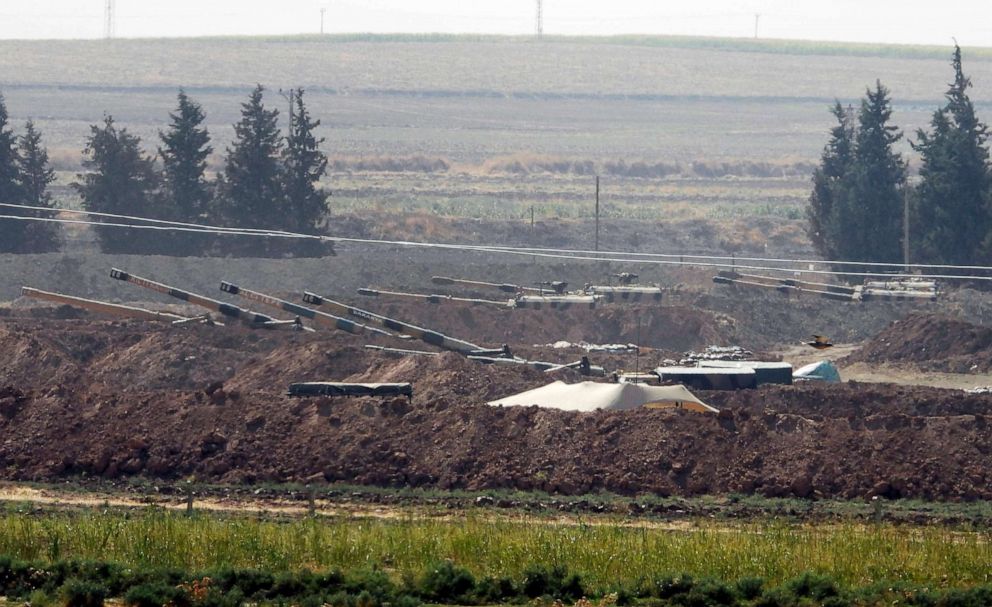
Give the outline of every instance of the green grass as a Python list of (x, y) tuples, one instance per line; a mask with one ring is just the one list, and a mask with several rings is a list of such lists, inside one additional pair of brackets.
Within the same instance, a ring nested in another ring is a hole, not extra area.
[(631, 527), (618, 520), (595, 519), (595, 524), (558, 524), (551, 520), (517, 520), (476, 515), (456, 515), (449, 519), (309, 519), (279, 522), (244, 516), (186, 516), (154, 510), (142, 512), (48, 512), (41, 515), (8, 511), (0, 516), (0, 554), (27, 561), (50, 562), (66, 559), (111, 561), (133, 568), (170, 567), (193, 569), (228, 567), (284, 571), (307, 569), (341, 569), (345, 574), (379, 566), (399, 577), (421, 575), (431, 564), (448, 560), (476, 575), (519, 577), (531, 566), (566, 566), (596, 588), (679, 573), (728, 580), (756, 576), (777, 584), (807, 571), (829, 574), (844, 586), (863, 586), (884, 580), (935, 586), (966, 586), (988, 583), (992, 549), (986, 533), (927, 527), (911, 528), (850, 523), (823, 525), (727, 524), (698, 521), (676, 530), (648, 525)]

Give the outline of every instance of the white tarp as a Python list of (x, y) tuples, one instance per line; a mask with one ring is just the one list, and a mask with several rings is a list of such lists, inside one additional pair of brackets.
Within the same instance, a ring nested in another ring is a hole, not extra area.
[(840, 382), (841, 378), (838, 370), (834, 364), (828, 360), (823, 360), (817, 362), (811, 363), (796, 370), (793, 375), (794, 379), (801, 380), (814, 380), (830, 382)]
[(630, 383), (606, 383), (586, 382), (567, 384), (561, 381), (557, 381), (548, 385), (487, 403), (493, 406), (536, 406), (566, 410), (587, 412), (600, 409), (615, 410), (631, 409), (640, 407), (657, 408), (684, 408), (696, 411), (717, 413), (718, 410), (703, 403), (683, 386), (652, 386)]

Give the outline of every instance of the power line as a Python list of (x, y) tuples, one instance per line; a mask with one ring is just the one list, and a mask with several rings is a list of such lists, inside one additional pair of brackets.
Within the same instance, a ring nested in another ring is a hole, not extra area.
[[(247, 228), (229, 228), (122, 215), (73, 210), (55, 209), (0, 203), (0, 207), (6, 207), (54, 212), (65, 212), (146, 222), (146, 225), (137, 224), (9, 215), (0, 215), (0, 219), (31, 221), (166, 231), (209, 233), (220, 235), (232, 235), (306, 239), (374, 245), (399, 246), (505, 254), (577, 261), (604, 261), (627, 264), (743, 269), (794, 274), (798, 273), (839, 276), (897, 278), (919, 278), (992, 281), (992, 276), (981, 276), (950, 274), (923, 274), (876, 272), (859, 272), (813, 269), (812, 264), (845, 264), (859, 266), (899, 267), (903, 264), (810, 260), (792, 260), (769, 258), (744, 258), (721, 256), (618, 252), (602, 252), (561, 249), (547, 249), (490, 245), (463, 245), (459, 244), (359, 238), (314, 235), (275, 230), (271, 231)], [(911, 267), (922, 268), (992, 271), (992, 266), (962, 266), (919, 264)], [(807, 268), (766, 266), (743, 264), (742, 261), (809, 264)]]
[[(466, 247), (482, 250), (517, 250), (527, 253), (549, 253), (583, 255), (604, 255), (673, 260), (677, 263), (696, 264), (685, 260), (729, 261), (731, 266), (734, 262), (752, 262), (789, 264), (842, 265), (861, 267), (879, 267), (902, 268), (906, 264), (891, 262), (866, 262), (862, 261), (756, 257), (683, 253), (648, 253), (624, 251), (604, 251), (580, 249), (566, 249), (531, 247), (508, 247), (497, 245), (462, 245), (446, 243), (428, 243), (409, 241), (393, 241), (310, 235), (280, 230), (225, 227), (110, 213), (71, 209), (65, 209), (7, 203), (0, 203), (0, 208), (7, 208), (55, 213), (65, 213), (137, 221), (165, 226), (178, 226), (204, 231), (224, 232), (233, 234), (323, 239), (390, 244), (408, 244), (412, 246), (430, 246), (455, 248)], [(935, 264), (910, 264), (915, 268), (924, 269), (992, 271), (992, 266)], [(23, 219), (37, 219), (23, 216), (3, 216), (4, 218)], [(800, 268), (786, 268), (792, 271), (807, 272), (811, 270)], [(142, 227), (134, 224), (119, 224), (124, 227)], [(89, 222), (95, 225), (112, 225), (99, 222)]]

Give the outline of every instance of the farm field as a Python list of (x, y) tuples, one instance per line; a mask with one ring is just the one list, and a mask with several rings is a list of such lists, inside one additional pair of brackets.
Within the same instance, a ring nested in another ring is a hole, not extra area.
[[(65, 186), (76, 177), (88, 128), (108, 113), (139, 137), (152, 153), (180, 86), (204, 106), (214, 149), (210, 168), (219, 170), (243, 99), (258, 81), (270, 87), (267, 103), (281, 109), (280, 87), (305, 86), (310, 111), (321, 120), (332, 165), (325, 184), (334, 192), (332, 211), (350, 216), (372, 211), (403, 215), (422, 213), (442, 221), (453, 218), (519, 220), (534, 211), (537, 221), (590, 217), (594, 174), (603, 177), (604, 214), (655, 225), (692, 216), (731, 233), (727, 218), (769, 216), (799, 232), (810, 176), (833, 120), (826, 109), (836, 99), (852, 104), (878, 78), (892, 89), (896, 123), (908, 134), (925, 125), (944, 93), (950, 49), (678, 38), (551, 38), (539, 43), (525, 38), (306, 36), (289, 38), (0, 42), (0, 86), (15, 126), (32, 117), (44, 135), (60, 179), (56, 197), (72, 207), (75, 194)], [(971, 95), (980, 113), (992, 108), (992, 56), (984, 49), (965, 49), (966, 68), (975, 85)], [(751, 250), (781, 245), (759, 239)], [(908, 136), (899, 149), (911, 156)]]

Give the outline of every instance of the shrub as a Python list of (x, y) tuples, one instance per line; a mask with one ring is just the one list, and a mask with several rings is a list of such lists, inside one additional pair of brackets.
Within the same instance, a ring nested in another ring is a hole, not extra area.
[(793, 607), (799, 603), (793, 594), (784, 588), (776, 588), (768, 590), (764, 593), (753, 603), (754, 607)]
[[(390, 601), (397, 589), (387, 574), (379, 570), (368, 570), (359, 573), (344, 582), (343, 589), (350, 594), (359, 595), (355, 599), (357, 606), (362, 607), (377, 606)], [(367, 604), (362, 601), (372, 601)]]
[(662, 599), (669, 599), (675, 596), (688, 593), (694, 587), (694, 581), (692, 577), (684, 574), (677, 578), (667, 577), (656, 579), (650, 588), (650, 596)]
[(218, 571), (210, 577), (210, 585), (221, 593), (228, 593), (234, 590), (238, 590), (246, 597), (256, 597), (263, 596), (273, 587), (274, 577), (271, 573), (257, 570), (240, 570), (227, 568)]
[(48, 593), (41, 589), (31, 592), (27, 601), (30, 607), (55, 607), (55, 599)]
[(124, 594), (124, 603), (132, 607), (161, 607), (165, 605), (172, 607), (187, 607), (192, 604), (191, 597), (184, 589), (171, 586), (162, 582), (155, 582), (133, 586)]
[(687, 607), (733, 606), (738, 603), (737, 595), (732, 587), (722, 582), (714, 580), (704, 580), (694, 585), (689, 592), (673, 597), (673, 603)]
[(108, 594), (104, 586), (94, 582), (74, 579), (68, 581), (62, 588), (61, 594), (64, 602), (65, 607), (103, 607), (106, 598)]
[(457, 567), (449, 561), (447, 561), (428, 568), (420, 583), (420, 590), (423, 597), (433, 602), (462, 603), (466, 602), (467, 598), (476, 589), (476, 581), (470, 572), (465, 569)]
[(475, 597), (480, 603), (489, 604), (503, 603), (512, 598), (519, 596), (519, 592), (510, 578), (504, 577), (495, 578), (493, 577), (485, 577), (476, 584)]
[(569, 574), (566, 567), (557, 564), (549, 570), (543, 566), (532, 566), (525, 571), (522, 592), (527, 598), (536, 598), (544, 596), (549, 596), (557, 599), (574, 601), (580, 598), (585, 594), (580, 577), (576, 574)]
[(747, 577), (739, 580), (736, 585), (738, 594), (745, 600), (753, 600), (761, 595), (764, 583), (763, 578), (751, 577)]
[(788, 582), (785, 587), (797, 597), (808, 597), (822, 602), (825, 598), (837, 596), (839, 592), (835, 582), (831, 577), (826, 575), (808, 572)]

